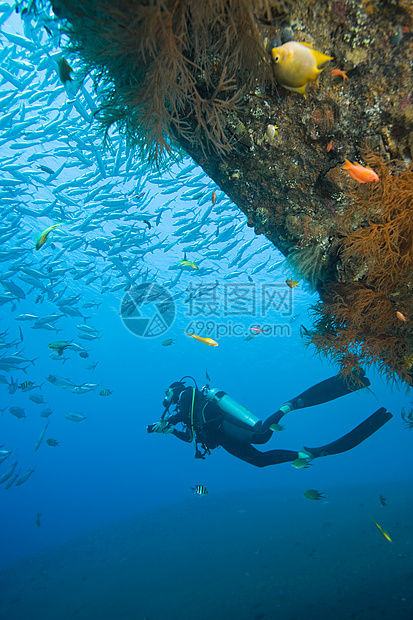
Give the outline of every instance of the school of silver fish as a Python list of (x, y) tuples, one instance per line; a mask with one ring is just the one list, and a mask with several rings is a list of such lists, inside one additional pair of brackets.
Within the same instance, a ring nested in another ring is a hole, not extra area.
[[(0, 383), (9, 396), (27, 393), (29, 416), (38, 405), (47, 404), (39, 385), (29, 378), (37, 359), (29, 359), (24, 352), (32, 329), (44, 334), (44, 349), (39, 350), (39, 359), (49, 355), (51, 366), (64, 363), (74, 354), (85, 360), (82, 372), (95, 370), (99, 361), (88, 359), (95, 343), (105, 334), (95, 325), (99, 306), (109, 298), (119, 304), (125, 292), (140, 282), (155, 281), (170, 291), (175, 299), (187, 299), (191, 282), (245, 280), (261, 272), (281, 277), (283, 261), (271, 242), (259, 240), (246, 225), (246, 218), (211, 179), (192, 160), (186, 159), (161, 172), (156, 172), (127, 147), (116, 130), (110, 131), (105, 149), (95, 116), (97, 105), (90, 78), (80, 79), (75, 61), (68, 64), (60, 47), (60, 35), (51, 19), (47, 28), (15, 13), (12, 4), (0, 3), (0, 303), (3, 318), (8, 316), (8, 327), (0, 330), (0, 374)], [(45, 376), (45, 384), (81, 395), (103, 388), (96, 396), (111, 396), (109, 387), (86, 380), (79, 382), (53, 372)], [(0, 462), (16, 459), (0, 477), (3, 488), (23, 485), (35, 471), (33, 467), (17, 472), (16, 448), (0, 447)], [(46, 421), (37, 440), (33, 441), (35, 452), (40, 448), (50, 425), (51, 408), (39, 412)], [(2, 410), (23, 421), (28, 415), (23, 407), (9, 406)], [(65, 418), (76, 423), (88, 419), (86, 414), (66, 412)], [(59, 445), (53, 437), (44, 442), (51, 446)], [(66, 77), (62, 82), (62, 67), (66, 67)]]

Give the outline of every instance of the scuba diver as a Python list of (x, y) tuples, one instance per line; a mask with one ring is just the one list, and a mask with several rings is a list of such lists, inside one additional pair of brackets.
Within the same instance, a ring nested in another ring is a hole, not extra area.
[[(210, 388), (208, 384), (199, 390), (195, 380), (190, 376), (184, 377), (167, 388), (163, 405), (165, 409), (159, 422), (147, 426), (148, 433), (156, 433), (171, 434), (188, 443), (195, 442), (195, 458), (204, 459), (214, 449), (220, 446), (236, 457), (259, 468), (302, 459), (309, 461), (319, 457), (337, 454), (347, 451), (357, 446), (374, 433), (393, 417), (384, 407), (380, 408), (347, 434), (329, 444), (320, 447), (310, 448), (304, 447), (299, 451), (277, 449), (263, 452), (255, 448), (253, 444), (263, 444), (268, 442), (274, 431), (282, 430), (279, 423), (283, 416), (297, 409), (301, 409), (328, 402), (350, 393), (369, 386), (370, 382), (361, 368), (355, 368), (347, 379), (340, 373), (313, 386), (285, 403), (273, 414), (263, 422), (224, 392), (215, 388)], [(191, 379), (196, 387), (186, 386), (184, 379)], [(183, 431), (173, 428), (180, 422), (183, 426)], [(170, 406), (175, 406), (175, 413), (169, 412)]]

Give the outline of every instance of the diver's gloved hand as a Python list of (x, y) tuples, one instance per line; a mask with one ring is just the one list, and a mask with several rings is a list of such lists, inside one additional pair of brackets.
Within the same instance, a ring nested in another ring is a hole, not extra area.
[(162, 420), (152, 426), (152, 432), (165, 434), (169, 434), (173, 432), (173, 427), (169, 425), (168, 421), (164, 420)]

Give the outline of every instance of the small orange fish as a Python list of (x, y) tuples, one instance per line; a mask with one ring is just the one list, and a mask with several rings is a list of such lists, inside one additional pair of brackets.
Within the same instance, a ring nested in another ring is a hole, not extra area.
[(290, 280), (292, 279), (287, 279), (286, 282), (287, 285), (292, 289), (298, 286), (299, 282), (300, 281)]
[(404, 322), (406, 322), (407, 321), (405, 316), (399, 311), (396, 311), (396, 315), (398, 319)]
[(215, 191), (213, 191), (212, 194), (212, 203), (214, 207), (215, 205), (217, 196)]
[(215, 347), (219, 346), (217, 342), (211, 338), (207, 337), (203, 337), (193, 334), (191, 334), (185, 331), (184, 333), (192, 338), (193, 338), (209, 346)]
[(336, 76), (340, 76), (343, 78), (343, 82), (346, 79), (348, 79), (348, 77), (344, 71), (338, 69), (335, 69), (331, 70), (331, 75)]
[(369, 167), (365, 167), (360, 164), (356, 162), (352, 163), (349, 160), (345, 159), (345, 164), (342, 168), (343, 170), (347, 170), (348, 174), (354, 179), (360, 183), (374, 182), (378, 182), (379, 178), (376, 172), (375, 172)]
[(327, 152), (330, 152), (332, 148), (333, 144), (333, 139), (331, 139), (326, 148)]

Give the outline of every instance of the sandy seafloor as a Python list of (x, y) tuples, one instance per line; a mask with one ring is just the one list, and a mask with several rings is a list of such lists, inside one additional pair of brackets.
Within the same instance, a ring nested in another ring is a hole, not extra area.
[[(191, 497), (185, 502), (117, 523), (9, 566), (0, 573), (0, 620), (130, 619), (139, 620), (233, 619), (244, 620), (278, 619), (287, 620), (344, 620), (413, 619), (413, 502), (411, 481), (385, 484), (324, 489), (325, 501), (308, 501), (295, 491), (285, 488)], [(371, 519), (371, 514), (394, 539), (391, 544), (381, 535)], [(380, 506), (379, 493), (387, 498), (388, 506)]]

